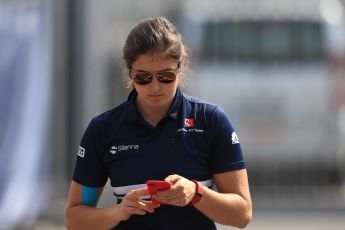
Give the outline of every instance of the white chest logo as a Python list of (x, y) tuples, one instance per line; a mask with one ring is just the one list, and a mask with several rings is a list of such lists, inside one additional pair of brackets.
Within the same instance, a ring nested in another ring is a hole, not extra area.
[(110, 150), (111, 155), (112, 154), (116, 154), (117, 150), (117, 147), (116, 146), (112, 146)]
[(133, 150), (137, 150), (139, 149), (139, 145), (120, 145), (116, 146), (111, 146), (110, 150), (109, 151), (110, 153), (114, 155), (115, 154), (121, 151)]

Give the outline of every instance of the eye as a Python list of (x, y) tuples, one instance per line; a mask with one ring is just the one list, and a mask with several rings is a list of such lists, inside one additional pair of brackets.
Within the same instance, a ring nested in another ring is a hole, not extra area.
[(172, 71), (163, 71), (158, 73), (157, 72), (157, 77), (158, 77), (160, 81), (174, 81), (176, 78), (176, 73)]
[(146, 72), (141, 72), (139, 73), (138, 73), (134, 75), (135, 77), (136, 78), (143, 81), (150, 81), (152, 79), (152, 75), (150, 73)]

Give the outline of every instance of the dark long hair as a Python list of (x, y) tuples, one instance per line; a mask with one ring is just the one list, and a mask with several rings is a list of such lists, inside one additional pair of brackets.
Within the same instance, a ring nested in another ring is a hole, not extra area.
[(187, 61), (187, 53), (186, 48), (182, 41), (182, 37), (180, 33), (174, 25), (167, 19), (163, 17), (157, 17), (153, 18), (148, 18), (143, 20), (136, 25), (130, 32), (125, 42), (123, 49), (123, 57), (127, 70), (131, 68), (131, 66), (137, 59), (141, 55), (150, 53), (159, 52), (166, 54), (166, 57), (175, 60), (180, 63), (181, 72), (183, 72)]

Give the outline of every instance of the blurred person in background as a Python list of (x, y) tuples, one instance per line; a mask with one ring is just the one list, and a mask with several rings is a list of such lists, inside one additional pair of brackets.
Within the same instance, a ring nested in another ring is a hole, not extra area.
[[(92, 119), (82, 138), (78, 153), (74, 174), (68, 197), (65, 214), (67, 229), (216, 229), (215, 222), (227, 225), (243, 228), (251, 221), (252, 207), (246, 169), (238, 138), (223, 109), (217, 106), (185, 94), (180, 90), (187, 59), (186, 49), (180, 34), (174, 25), (165, 18), (159, 17), (146, 19), (138, 23), (130, 32), (124, 45), (123, 56), (130, 84), (133, 88), (126, 102)], [(164, 205), (151, 203), (146, 181), (151, 179), (170, 181), (170, 189), (158, 192), (155, 198)], [(97, 204), (109, 177), (118, 203), (104, 208), (98, 208)], [(213, 182), (217, 186), (217, 192), (211, 189)]]

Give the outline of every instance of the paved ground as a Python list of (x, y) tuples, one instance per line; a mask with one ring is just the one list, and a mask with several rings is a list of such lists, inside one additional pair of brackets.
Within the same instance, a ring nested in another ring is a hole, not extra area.
[[(303, 230), (307, 229), (318, 230), (345, 230), (345, 210), (303, 210), (305, 211), (297, 210), (278, 210), (255, 210), (253, 220), (249, 226), (244, 229), (251, 230), (276, 230), (274, 229), (283, 230)], [(60, 223), (55, 223), (55, 224), (48, 220), (39, 220), (33, 228), (33, 230), (62, 230), (66, 228)], [(218, 225), (218, 230), (233, 230), (237, 228), (235, 228)]]

